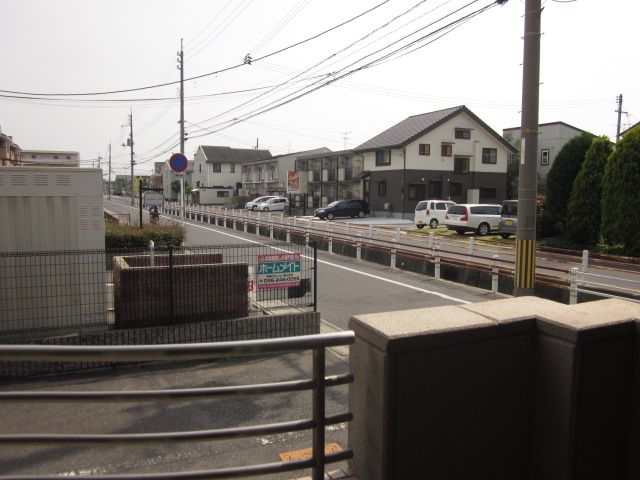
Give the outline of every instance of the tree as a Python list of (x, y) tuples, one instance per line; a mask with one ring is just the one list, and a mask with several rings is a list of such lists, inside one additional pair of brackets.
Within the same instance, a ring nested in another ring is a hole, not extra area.
[(640, 129), (634, 129), (626, 134), (620, 141), (615, 150), (608, 159), (603, 179), (602, 210), (601, 231), (604, 241), (611, 246), (618, 246), (628, 255), (640, 255), (640, 241), (638, 237), (640, 233), (640, 197), (638, 190), (640, 183)]
[[(176, 180), (171, 183), (171, 188), (172, 192), (176, 195), (179, 195), (180, 189), (180, 180)], [(191, 185), (187, 182), (185, 180), (185, 195), (186, 195), (190, 194), (192, 189)]]
[(591, 145), (594, 135), (586, 132), (567, 142), (558, 153), (547, 176), (546, 185), (546, 192), (545, 219), (552, 227), (555, 233), (562, 233), (567, 213), (567, 207), (569, 200), (572, 186), (583, 162), (587, 151)]
[(510, 134), (506, 134), (505, 139), (519, 151), (515, 154), (509, 155), (507, 163), (506, 194), (506, 199), (518, 199), (519, 174), (520, 154), (521, 142), (520, 138), (516, 139)]
[(565, 232), (568, 238), (574, 242), (587, 246), (595, 245), (599, 242), (600, 230), (602, 183), (607, 161), (613, 150), (613, 146), (608, 137), (602, 136), (593, 139), (591, 146), (586, 153), (584, 161), (573, 184), (567, 209), (567, 216), (565, 224)]

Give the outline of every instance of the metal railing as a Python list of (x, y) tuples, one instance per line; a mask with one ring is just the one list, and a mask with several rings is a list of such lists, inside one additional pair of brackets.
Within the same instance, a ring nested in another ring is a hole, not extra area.
[[(352, 344), (356, 338), (352, 331), (275, 339), (180, 345), (110, 346), (68, 346), (0, 345), (0, 362), (29, 361), (84, 362), (88, 361), (103, 362), (178, 361), (201, 361), (222, 358), (312, 350), (312, 378), (260, 384), (161, 390), (101, 391), (0, 391), (0, 403), (13, 402), (93, 402), (176, 401), (238, 395), (264, 395), (278, 393), (312, 391), (312, 417), (276, 423), (216, 429), (152, 433), (92, 434), (0, 434), (0, 445), (88, 445), (113, 446), (139, 444), (166, 444), (172, 442), (192, 442), (227, 439), (306, 430), (312, 430), (312, 453), (310, 459), (186, 472), (169, 472), (154, 474), (128, 474), (116, 475), (117, 479), (179, 478), (183, 479), (208, 478), (235, 478), (300, 470), (311, 469), (313, 480), (323, 480), (325, 465), (352, 458), (353, 452), (347, 449), (337, 453), (325, 454), (325, 427), (352, 420), (350, 411), (327, 416), (325, 410), (325, 388), (352, 383), (352, 374), (325, 376), (325, 356), (327, 348)], [(3, 480), (31, 478), (60, 478), (52, 475), (0, 475)], [(93, 476), (77, 478), (101, 478)]]
[[(445, 244), (432, 233), (425, 238), (425, 243), (420, 245), (401, 240), (401, 230), (397, 227), (358, 226), (347, 223), (335, 223), (306, 218), (286, 217), (282, 214), (268, 214), (210, 206), (189, 205), (187, 209), (187, 218), (234, 228), (236, 224), (255, 228), (257, 234), (262, 227), (268, 228), (272, 239), (275, 231), (285, 231), (287, 241), (294, 236), (304, 237), (305, 241), (318, 240), (328, 242), (328, 252), (333, 253), (334, 242), (356, 248), (356, 258), (360, 259), (360, 252), (366, 248), (384, 251), (390, 256), (390, 266), (395, 269), (398, 256), (420, 256), (434, 265), (435, 272), (439, 272), (440, 265), (454, 265), (460, 268), (489, 272), (492, 276), (491, 291), (497, 291), (497, 276), (513, 277), (515, 268), (513, 252), (505, 254), (501, 249), (479, 246), (472, 237), (465, 242), (457, 241)], [(627, 298), (640, 297), (639, 281), (624, 277), (639, 273), (638, 265), (622, 262), (616, 270), (621, 276), (601, 275), (587, 272), (587, 268), (599, 268), (596, 264), (589, 265), (588, 253), (579, 258), (556, 254), (563, 262), (572, 261), (581, 264), (580, 279), (583, 287), (589, 277), (600, 277), (600, 282), (590, 281), (592, 289), (579, 288), (582, 293), (613, 298)], [(568, 290), (570, 302), (574, 301), (572, 268), (538, 264), (536, 276), (540, 284)], [(172, 205), (167, 204), (167, 213), (174, 213)]]
[[(90, 250), (35, 252), (0, 252), (0, 341), (31, 336), (60, 335), (80, 331), (172, 325), (181, 323), (223, 320), (275, 314), (281, 311), (308, 311), (317, 309), (316, 283), (318, 274), (314, 269), (315, 245), (275, 242), (265, 244), (219, 245), (119, 250)], [(265, 283), (271, 279), (261, 271), (275, 264), (286, 266), (289, 262), (293, 270), (274, 284)], [(268, 260), (276, 256), (283, 257), (281, 262)]]

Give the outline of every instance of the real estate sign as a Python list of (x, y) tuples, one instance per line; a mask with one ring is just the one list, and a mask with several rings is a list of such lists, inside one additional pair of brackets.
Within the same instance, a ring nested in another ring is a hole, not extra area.
[(301, 258), (299, 253), (284, 253), (280, 254), (268, 254), (258, 255), (256, 273), (256, 281), (258, 289), (286, 288), (287, 287), (299, 287), (301, 280)]

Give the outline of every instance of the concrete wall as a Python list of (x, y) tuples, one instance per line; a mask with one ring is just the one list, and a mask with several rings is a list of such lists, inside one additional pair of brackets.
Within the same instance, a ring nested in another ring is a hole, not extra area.
[(349, 446), (355, 453), (351, 466), (357, 476), (368, 480), (421, 478), (472, 479), (636, 479), (640, 471), (640, 350), (639, 346), (640, 304), (614, 299), (568, 306), (530, 296), (482, 303), (358, 316), (350, 321), (357, 338), (349, 356), (355, 379), (349, 399), (354, 418), (349, 431)]

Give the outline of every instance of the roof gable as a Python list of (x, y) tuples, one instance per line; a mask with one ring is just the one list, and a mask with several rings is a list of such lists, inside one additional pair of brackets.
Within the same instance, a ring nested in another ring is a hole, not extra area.
[(516, 153), (515, 148), (465, 106), (461, 105), (456, 107), (426, 113), (409, 117), (393, 126), (354, 149), (354, 151), (362, 151), (383, 148), (396, 148), (405, 146), (454, 117), (462, 113), (466, 114), (494, 137), (510, 151)]
[(199, 148), (203, 153), (207, 162), (226, 163), (244, 163), (271, 158), (272, 156), (268, 150), (244, 149), (238, 149), (225, 146), (214, 146), (200, 145)]

